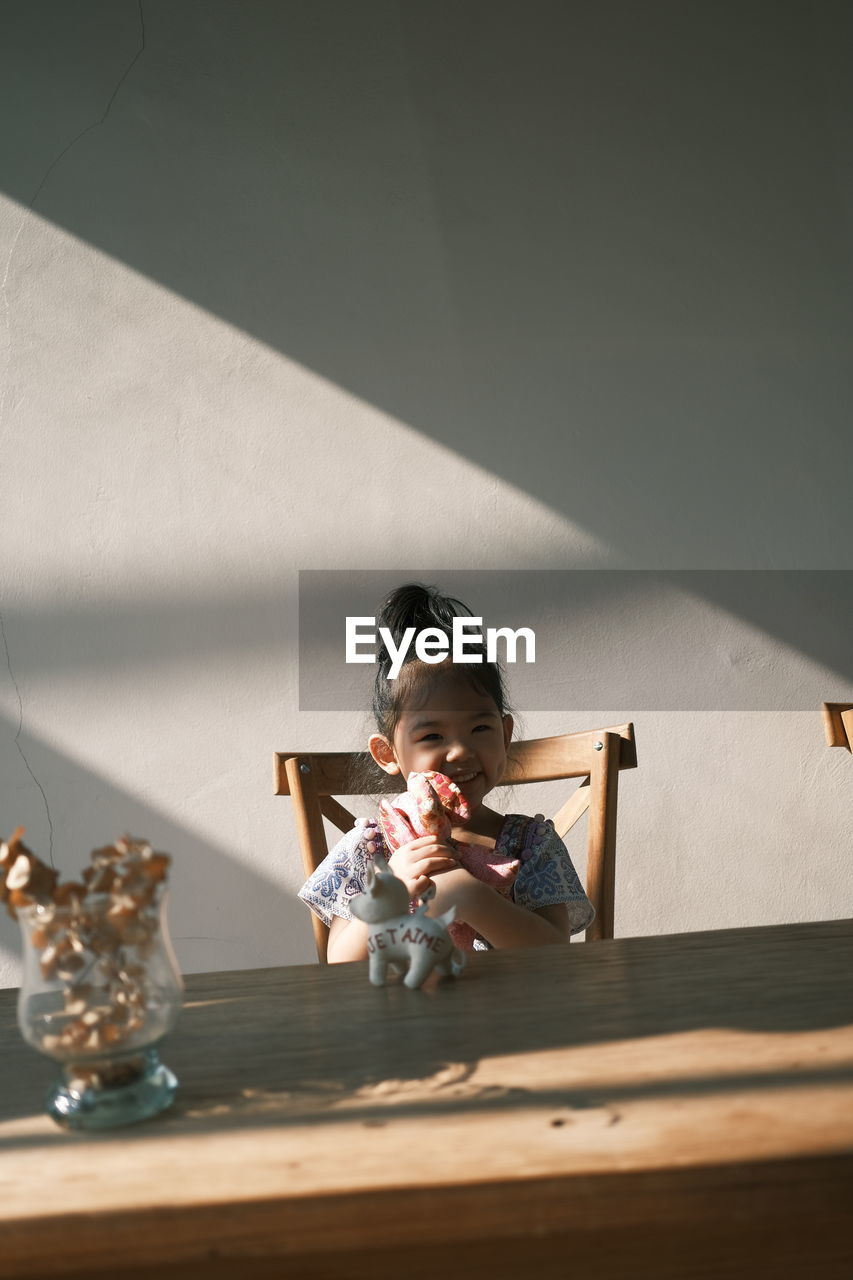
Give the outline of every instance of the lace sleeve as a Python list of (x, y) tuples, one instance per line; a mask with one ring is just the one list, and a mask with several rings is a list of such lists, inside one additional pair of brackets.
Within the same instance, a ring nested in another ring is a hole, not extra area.
[(366, 847), (369, 838), (382, 838), (371, 820), (360, 820), (355, 827), (341, 839), (300, 889), (298, 895), (328, 927), (335, 915), (348, 920), (352, 918), (349, 906), (350, 900), (364, 891), (366, 868), (371, 856)]
[(532, 910), (555, 904), (565, 904), (568, 910), (571, 934), (578, 933), (587, 928), (595, 916), (594, 908), (585, 893), (565, 845), (550, 822), (539, 817), (532, 822), (530, 839), (532, 846), (529, 857), (524, 860), (515, 884), (514, 899), (517, 904)]

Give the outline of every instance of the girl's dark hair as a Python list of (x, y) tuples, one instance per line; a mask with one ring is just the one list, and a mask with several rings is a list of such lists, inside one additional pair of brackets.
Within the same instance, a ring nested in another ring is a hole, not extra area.
[[(380, 644), (373, 696), (373, 713), (378, 731), (391, 743), (404, 708), (425, 700), (450, 665), (454, 675), (494, 701), (501, 715), (514, 714), (509, 704), (503, 672), (499, 664), (484, 661), (480, 664), (452, 664), (447, 660), (433, 666), (417, 659), (412, 646), (396, 680), (388, 680), (392, 659), (384, 645)], [(445, 595), (433, 587), (418, 583), (407, 583), (395, 589), (384, 601), (377, 617), (377, 627), (387, 628), (397, 649), (407, 628), (415, 627), (416, 631), (434, 627), (451, 638), (453, 617), (473, 616), (471, 610), (460, 600)], [(354, 796), (370, 795), (375, 805), (383, 793), (400, 786), (400, 779), (392, 780), (368, 754), (360, 753), (350, 775), (350, 794)], [(466, 642), (466, 653), (478, 653), (470, 638)]]
[[(482, 663), (453, 665), (449, 658), (436, 665), (424, 663), (416, 656), (412, 645), (396, 680), (387, 678), (393, 661), (384, 644), (379, 646), (377, 672), (374, 684), (373, 711), (378, 731), (390, 742), (405, 707), (419, 700), (425, 701), (438, 679), (451, 666), (455, 676), (493, 700), (502, 717), (510, 712), (504, 676), (499, 663), (486, 661), (485, 645), (477, 646), (467, 638), (466, 653), (482, 655)], [(429, 628), (437, 630), (452, 640), (453, 617), (473, 617), (470, 608), (459, 600), (445, 595), (433, 587), (418, 583), (407, 583), (395, 589), (384, 601), (377, 616), (377, 628), (387, 628), (397, 649), (407, 629), (414, 627), (416, 632)]]

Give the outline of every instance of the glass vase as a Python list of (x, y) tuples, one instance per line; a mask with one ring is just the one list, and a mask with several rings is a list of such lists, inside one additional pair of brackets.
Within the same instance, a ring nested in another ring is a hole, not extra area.
[(143, 906), (106, 894), (65, 905), (34, 905), (17, 909), (24, 947), (24, 976), (18, 1002), (18, 1023), (24, 1039), (34, 1048), (61, 1064), (63, 1071), (46, 1098), (47, 1111), (58, 1124), (75, 1129), (106, 1129), (134, 1123), (157, 1114), (172, 1103), (178, 1082), (173, 1072), (159, 1060), (157, 1046), (177, 1021), (182, 1004), (183, 984), (168, 934), (165, 887)]

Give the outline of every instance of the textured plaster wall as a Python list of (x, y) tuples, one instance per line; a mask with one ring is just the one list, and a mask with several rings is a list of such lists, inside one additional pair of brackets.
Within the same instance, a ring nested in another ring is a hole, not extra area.
[[(299, 712), (297, 684), (297, 570), (310, 568), (469, 569), (847, 569), (850, 560), (851, 230), (849, 7), (842, 3), (384, 3), (238, 3), (234, 0), (5, 0), (0, 64), (0, 728), (0, 826), (25, 825), (31, 845), (71, 876), (94, 846), (128, 829), (175, 854), (172, 930), (185, 971), (310, 961), (313, 950), (288, 802), (271, 797), (272, 750), (360, 745), (366, 722), (359, 713)], [(853, 701), (853, 670), (842, 624), (829, 648), (798, 641), (762, 612), (730, 620), (737, 642), (712, 656), (707, 690), (736, 662), (779, 696), (736, 712), (706, 691), (684, 710), (597, 699), (524, 717), (529, 737), (634, 718), (642, 767), (623, 778), (616, 929), (631, 934), (850, 915), (853, 764), (825, 746), (815, 694)], [(683, 679), (690, 635), (721, 603), (673, 595), (658, 609), (615, 608), (635, 670), (662, 662)], [(561, 630), (574, 601), (554, 600), (554, 645), (594, 669), (601, 617)], [(16, 927), (0, 921), (0, 985), (19, 981)], [(548, 808), (547, 787), (514, 805)]]

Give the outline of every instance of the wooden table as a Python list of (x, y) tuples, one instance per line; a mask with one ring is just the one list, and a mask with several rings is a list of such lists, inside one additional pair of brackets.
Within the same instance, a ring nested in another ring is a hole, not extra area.
[(418, 992), (368, 986), (365, 965), (310, 966), (191, 976), (183, 1018), (162, 1051), (182, 1082), (174, 1109), (135, 1128), (105, 1135), (73, 1135), (57, 1129), (41, 1112), (43, 1093), (55, 1068), (21, 1043), (14, 1022), (14, 991), (0, 992), (0, 1276), (382, 1277), (653, 1277), (657, 1280), (853, 1277), (853, 921), (654, 937), (473, 956), (461, 980)]

